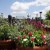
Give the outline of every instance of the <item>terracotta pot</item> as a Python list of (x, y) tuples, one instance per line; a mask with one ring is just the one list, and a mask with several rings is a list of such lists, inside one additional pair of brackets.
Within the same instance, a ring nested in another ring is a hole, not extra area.
[(48, 49), (48, 46), (46, 45), (44, 46), (40, 46), (42, 47), (38, 46), (39, 47), (36, 46), (32, 48), (35, 50), (44, 50)]
[(0, 45), (7, 45), (11, 43), (13, 41), (9, 40), (0, 40)]
[(48, 48), (48, 46), (44, 45), (46, 46), (40, 46), (42, 47), (38, 46), (30, 47), (24, 47), (26, 48), (22, 47), (18, 47), (18, 50), (47, 50)]
[(0, 48), (4, 48), (2, 49), (8, 48), (8, 49), (13, 47), (11, 45), (13, 41), (11, 40), (0, 40)]

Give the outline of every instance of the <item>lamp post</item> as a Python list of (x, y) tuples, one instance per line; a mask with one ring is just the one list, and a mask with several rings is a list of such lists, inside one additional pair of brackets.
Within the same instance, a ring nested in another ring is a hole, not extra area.
[(40, 21), (41, 19), (42, 11), (41, 13), (40, 11)]

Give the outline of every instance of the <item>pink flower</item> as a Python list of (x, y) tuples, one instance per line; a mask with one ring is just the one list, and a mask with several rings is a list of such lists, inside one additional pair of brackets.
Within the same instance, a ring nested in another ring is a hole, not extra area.
[(37, 24), (40, 25), (41, 25), (41, 21), (38, 21)]
[(33, 37), (32, 36), (31, 41), (34, 41), (35, 39), (35, 37)]
[(42, 39), (45, 39), (47, 37), (43, 34), (41, 34)]
[(32, 36), (32, 32), (29, 32), (28, 35), (31, 36)]
[(19, 36), (17, 38), (19, 41), (21, 37)]
[(44, 27), (44, 24), (41, 24), (42, 27)]
[(45, 39), (44, 42), (45, 45), (47, 43)]
[(27, 36), (23, 35), (23, 39), (27, 38), (25, 37)]

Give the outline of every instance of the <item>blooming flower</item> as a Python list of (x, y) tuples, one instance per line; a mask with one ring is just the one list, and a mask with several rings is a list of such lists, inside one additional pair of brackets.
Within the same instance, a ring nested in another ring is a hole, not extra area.
[(45, 39), (47, 37), (43, 34), (41, 34), (42, 39)]
[(45, 39), (44, 42), (45, 45), (47, 43)]
[(32, 36), (31, 41), (34, 41), (35, 39), (35, 37), (33, 37)]
[(19, 41), (21, 37), (19, 36), (17, 38)]
[(23, 35), (23, 39), (27, 38), (25, 37), (27, 36)]
[(23, 39), (23, 41), (27, 41), (29, 39)]
[(41, 21), (38, 21), (37, 24), (41, 25)]
[(32, 32), (29, 32), (28, 35), (31, 36), (32, 36)]
[(44, 27), (44, 24), (41, 24), (42, 27)]

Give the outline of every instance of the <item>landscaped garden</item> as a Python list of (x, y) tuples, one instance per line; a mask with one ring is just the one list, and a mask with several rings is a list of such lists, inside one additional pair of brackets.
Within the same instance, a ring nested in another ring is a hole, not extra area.
[(0, 50), (50, 50), (50, 0), (0, 0)]
[[(2, 21), (0, 24), (0, 49), (5, 49), (12, 50), (10, 49), (18, 50), (16, 49), (21, 50), (29, 50), (27, 49), (32, 50), (45, 50), (49, 49), (49, 48), (50, 44), (49, 46), (50, 42), (50, 33), (49, 33), (47, 29), (46, 31), (45, 25), (41, 20), (33, 19), (28, 19), (20, 20), (16, 20), (19, 22), (15, 22), (15, 20), (13, 20), (13, 23), (11, 18), (7, 18), (9, 19), (7, 20), (4, 19), (0, 21)], [(2, 19), (2, 18), (1, 17), (1, 19)]]

